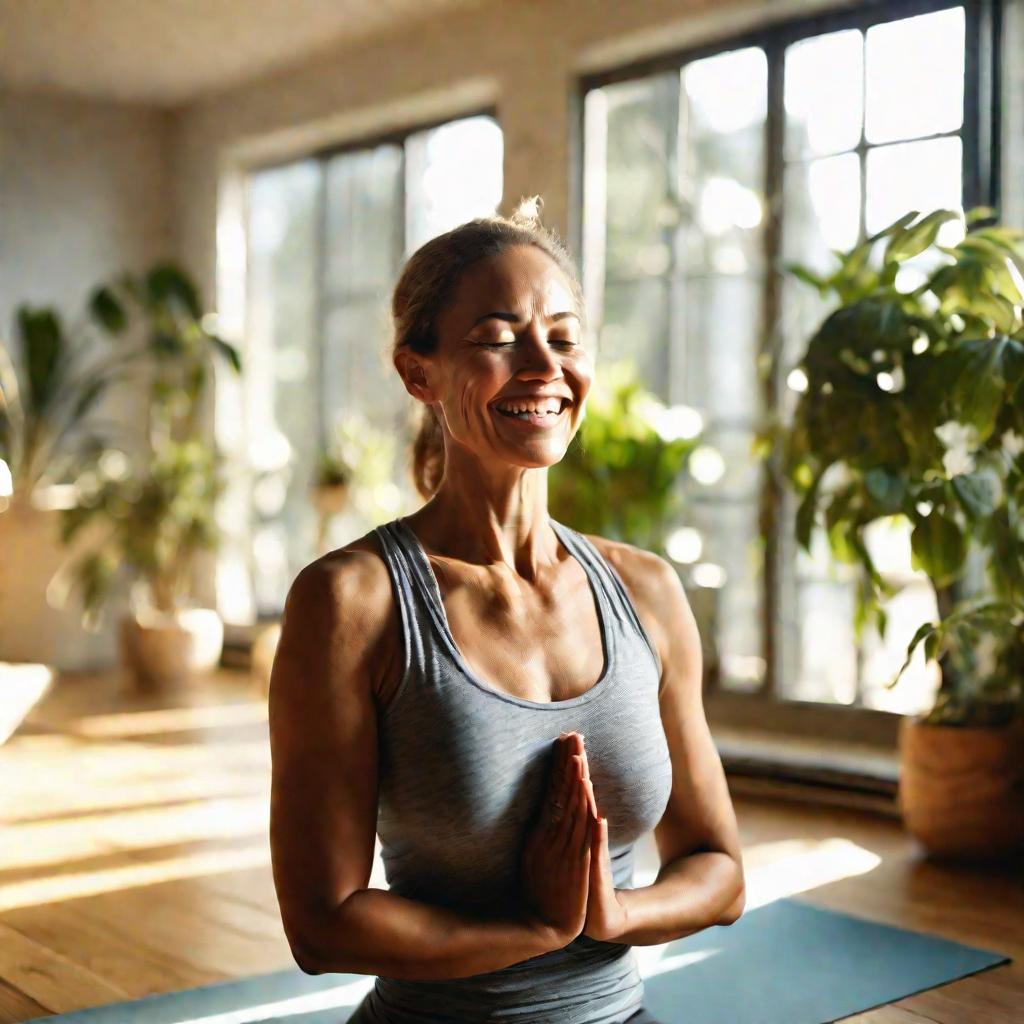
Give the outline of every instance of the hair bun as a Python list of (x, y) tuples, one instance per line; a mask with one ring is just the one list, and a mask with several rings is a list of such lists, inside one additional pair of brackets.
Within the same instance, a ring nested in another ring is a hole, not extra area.
[(539, 194), (521, 198), (509, 219), (513, 224), (531, 227), (539, 227), (541, 223), (541, 213), (543, 206), (543, 199)]

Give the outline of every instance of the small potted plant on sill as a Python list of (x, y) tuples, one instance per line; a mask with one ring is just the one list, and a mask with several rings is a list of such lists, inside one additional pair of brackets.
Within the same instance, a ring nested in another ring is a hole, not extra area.
[(78, 478), (79, 502), (63, 512), (62, 539), (68, 544), (88, 523), (101, 522), (107, 529), (105, 538), (69, 569), (82, 593), (85, 625), (92, 628), (102, 617), (113, 581), (124, 571), (131, 580), (131, 611), (121, 621), (121, 660), (137, 688), (144, 691), (178, 687), (219, 662), (224, 628), (216, 609), (198, 606), (191, 598), (194, 561), (201, 550), (216, 546), (215, 500), (223, 488), (219, 473), (222, 457), (206, 438), (200, 418), (214, 352), (237, 373), (242, 367), (236, 349), (206, 329), (198, 293), (189, 278), (173, 264), (159, 264), (142, 276), (126, 275), (94, 292), (90, 305), (96, 320), (112, 335), (138, 330), (144, 336), (150, 364), (148, 422), (142, 454), (132, 465), (125, 457), (111, 473), (101, 467)]
[(352, 468), (336, 450), (327, 449), (319, 452), (310, 486), (311, 499), (317, 514), (318, 521), (317, 538), (317, 550), (319, 554), (325, 553), (327, 548), (327, 535), (331, 520), (345, 510), (349, 503), (353, 473)]
[[(882, 602), (895, 591), (875, 566), (863, 533), (871, 522), (903, 516), (911, 528), (912, 565), (927, 574), (935, 593), (940, 622), (923, 624), (909, 646), (905, 663), (887, 686), (895, 686), (918, 646), (940, 663), (941, 683), (932, 709), (900, 720), (900, 807), (905, 825), (931, 855), (970, 859), (998, 858), (1024, 850), (1024, 333), (1024, 232), (983, 224), (994, 212), (978, 207), (963, 216), (957, 211), (911, 212), (847, 252), (835, 252), (841, 265), (828, 277), (796, 264), (786, 269), (839, 303), (816, 330), (797, 369), (798, 395), (791, 425), (770, 424), (762, 435), (765, 453), (780, 452), (779, 467), (801, 498), (795, 523), (799, 544), (810, 551), (813, 527), (821, 520), (833, 555), (863, 568), (857, 595), (857, 635), (870, 623), (884, 635), (887, 619)], [(981, 557), (991, 592), (967, 601), (961, 593), (972, 543)], [(941, 226), (959, 220), (962, 238), (955, 246), (938, 244)], [(908, 288), (908, 275), (921, 282)]]

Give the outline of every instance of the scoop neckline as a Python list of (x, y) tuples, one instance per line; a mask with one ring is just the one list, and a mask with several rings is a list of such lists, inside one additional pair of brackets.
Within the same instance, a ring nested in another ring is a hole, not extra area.
[(417, 534), (406, 522), (404, 517), (399, 517), (394, 521), (410, 542), (420, 572), (431, 591), (434, 600), (428, 601), (431, 615), (445, 644), (457, 667), (469, 682), (482, 691), (501, 700), (533, 709), (552, 711), (576, 707), (592, 700), (608, 688), (608, 682), (613, 673), (616, 652), (609, 621), (609, 612), (595, 572), (567, 541), (564, 531), (570, 529), (549, 516), (549, 520), (560, 543), (582, 566), (591, 590), (598, 616), (604, 664), (597, 681), (581, 694), (567, 700), (540, 702), (522, 698), (499, 689), (479, 676), (469, 665), (459, 649), (450, 627), (437, 580), (424, 547)]

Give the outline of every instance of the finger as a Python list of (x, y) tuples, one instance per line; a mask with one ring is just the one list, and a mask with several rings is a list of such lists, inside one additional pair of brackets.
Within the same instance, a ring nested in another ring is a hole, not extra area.
[(590, 849), (590, 814), (585, 791), (581, 784), (577, 788), (573, 819), (573, 826), (570, 841), (570, 855), (579, 860)]
[(576, 791), (579, 785), (578, 774), (580, 770), (578, 757), (574, 754), (569, 761), (570, 766), (566, 774), (566, 784), (561, 795), (560, 802), (562, 806), (560, 811), (556, 808), (552, 808), (552, 813), (559, 815), (554, 822), (555, 844), (560, 849), (564, 847), (571, 832), (574, 819), (574, 810), (576, 803)]
[(547, 805), (544, 809), (544, 813), (550, 824), (559, 816), (557, 810), (553, 810), (553, 806), (556, 802), (564, 805), (565, 798), (566, 780), (568, 773), (568, 744), (565, 738), (560, 738), (557, 742), (557, 746), (552, 760), (547, 797)]
[(586, 749), (583, 741), (583, 737), (581, 734), (580, 741), (580, 751), (583, 761), (583, 767), (584, 777), (590, 779), (589, 764)]
[(556, 747), (552, 759), (549, 780), (549, 795), (557, 793), (561, 788), (564, 778), (567, 745), (564, 736), (556, 742)]
[(586, 790), (588, 799), (588, 804), (591, 815), (594, 819), (599, 818), (596, 802), (596, 797), (594, 793), (592, 781), (586, 777), (583, 784)]
[(609, 855), (607, 849), (607, 818), (592, 819), (591, 873), (593, 884), (602, 889), (612, 884), (608, 876), (609, 862)]

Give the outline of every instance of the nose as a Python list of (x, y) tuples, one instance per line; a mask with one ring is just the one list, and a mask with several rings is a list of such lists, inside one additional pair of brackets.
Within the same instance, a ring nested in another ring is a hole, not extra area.
[(518, 379), (529, 380), (538, 379), (545, 380), (558, 379), (562, 374), (557, 352), (550, 347), (543, 329), (534, 324), (524, 337), (525, 344), (518, 348), (519, 358), (515, 375)]

